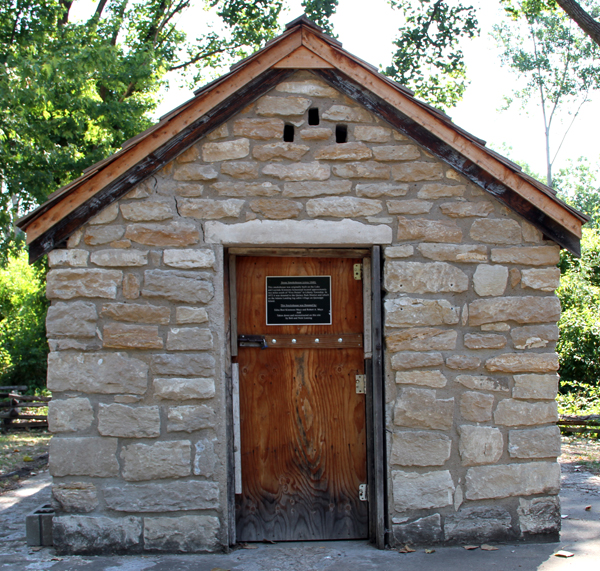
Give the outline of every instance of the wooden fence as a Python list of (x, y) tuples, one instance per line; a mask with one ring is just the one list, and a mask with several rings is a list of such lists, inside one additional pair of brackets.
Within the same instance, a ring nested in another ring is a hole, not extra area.
[(11, 430), (47, 429), (48, 425), (47, 414), (41, 414), (38, 409), (47, 407), (51, 397), (21, 395), (23, 391), (27, 390), (27, 386), (0, 386), (0, 431), (5, 432)]
[(594, 436), (598, 437), (600, 433), (600, 415), (574, 416), (561, 415), (558, 422), (562, 434), (577, 434)]

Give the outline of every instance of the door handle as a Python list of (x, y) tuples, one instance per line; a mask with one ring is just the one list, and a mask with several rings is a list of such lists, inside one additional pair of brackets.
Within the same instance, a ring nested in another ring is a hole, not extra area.
[(269, 348), (268, 347), (265, 337), (261, 335), (243, 335), (239, 334), (238, 337), (238, 345), (241, 347), (259, 347), (263, 349)]

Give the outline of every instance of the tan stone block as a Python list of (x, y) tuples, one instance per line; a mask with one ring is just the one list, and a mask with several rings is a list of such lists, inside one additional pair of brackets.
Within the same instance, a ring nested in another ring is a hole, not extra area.
[(373, 198), (378, 198), (384, 196), (394, 196), (394, 197), (407, 195), (408, 189), (408, 185), (401, 184), (377, 183), (369, 183), (365, 184), (356, 184), (356, 193), (358, 197)]
[(352, 188), (352, 181), (336, 181), (316, 182), (293, 182), (284, 184), (283, 196), (292, 198), (311, 197), (320, 195), (345, 194), (349, 193)]
[(168, 307), (143, 304), (115, 303), (102, 305), (101, 316), (105, 318), (109, 318), (117, 321), (134, 322), (157, 324), (165, 324), (169, 323), (170, 317), (170, 308)]
[(387, 332), (385, 337), (387, 350), (391, 352), (406, 351), (452, 350), (456, 348), (457, 335), (457, 331), (453, 329), (423, 328), (416, 327), (401, 331)]
[(167, 337), (167, 350), (172, 351), (193, 351), (208, 350), (213, 348), (213, 336), (209, 329), (203, 328), (171, 328)]
[(476, 202), (472, 203), (466, 202), (455, 202), (453, 203), (446, 203), (441, 205), (440, 208), (444, 215), (454, 218), (477, 217), (483, 217), (487, 216), (494, 211), (494, 206), (488, 202)]
[(130, 203), (125, 203), (121, 204), (121, 212), (124, 219), (130, 221), (136, 222), (153, 221), (159, 221), (173, 218), (174, 212), (172, 200), (155, 200), (153, 201), (148, 200), (144, 201), (138, 201)]
[(126, 348), (149, 349), (159, 349), (163, 348), (163, 340), (158, 334), (158, 326), (131, 325), (127, 325), (119, 323), (109, 323), (104, 326), (103, 333), (103, 347), (108, 348)]
[(50, 268), (65, 266), (68, 267), (83, 267), (87, 266), (89, 254), (86, 250), (74, 249), (69, 250), (67, 249), (55, 249), (48, 252), (48, 262)]
[(92, 252), (90, 262), (98, 266), (117, 267), (138, 267), (147, 265), (148, 261), (147, 259), (148, 253), (138, 250), (109, 250), (111, 249)]
[(114, 553), (120, 550), (128, 550), (136, 553), (142, 550), (141, 538), (142, 534), (142, 519), (138, 517), (126, 517), (112, 518), (95, 515), (88, 516), (72, 515), (53, 515), (53, 539), (55, 549), (65, 552), (78, 554), (103, 553)]
[(274, 139), (280, 139), (283, 137), (284, 121), (280, 119), (254, 118), (243, 118), (235, 121), (233, 127), (234, 135), (238, 137), (247, 137), (253, 139), (263, 140)]
[(185, 246), (196, 244), (200, 238), (200, 234), (198, 229), (194, 224), (182, 222), (172, 222), (168, 224), (135, 224), (127, 226), (125, 237), (137, 243), (149, 246), (158, 246), (162, 247), (177, 246)]
[(462, 394), (460, 400), (460, 411), (463, 418), (468, 421), (477, 422), (485, 422), (492, 419), (492, 410), (494, 402), (494, 397), (488, 394), (484, 394), (477, 392), (467, 391)]
[(513, 341), (515, 349), (529, 349), (546, 347), (550, 343), (558, 340), (559, 330), (555, 324), (547, 325), (528, 326), (511, 329), (511, 337)]
[(309, 127), (300, 131), (300, 137), (305, 140), (326, 140), (330, 138), (333, 134), (332, 129), (326, 128)]
[(509, 385), (509, 381), (508, 377), (494, 377), (482, 376), (460, 375), (455, 378), (455, 381), (461, 384), (467, 388), (472, 389), (506, 393), (510, 392)]
[(189, 148), (177, 157), (176, 162), (180, 164), (188, 163), (197, 161), (200, 157), (200, 146), (196, 144)]
[(485, 366), (488, 371), (493, 372), (524, 373), (546, 373), (558, 370), (559, 366), (557, 353), (527, 354), (522, 354), (507, 353), (487, 360)]
[(393, 465), (408, 466), (441, 466), (450, 458), (452, 441), (449, 437), (443, 434), (435, 433), (428, 431), (407, 431), (394, 434), (392, 438), (392, 448), (390, 462)]
[(167, 378), (155, 378), (153, 382), (154, 397), (158, 399), (181, 401), (185, 401), (195, 399), (209, 399), (215, 397), (215, 384), (213, 379), (209, 378), (176, 378), (171, 377)]
[(205, 405), (187, 405), (183, 406), (168, 407), (167, 412), (167, 432), (192, 432), (216, 426), (216, 416), (213, 409)]
[(136, 481), (183, 477), (191, 475), (191, 443), (187, 441), (163, 441), (150, 444), (135, 443), (123, 446), (120, 455), (123, 466), (123, 479), (130, 481)]
[(418, 248), (420, 252), (424, 257), (438, 261), (472, 263), (487, 261), (487, 247), (482, 245), (465, 245), (443, 244), (419, 244)]
[(519, 323), (534, 323), (557, 322), (560, 315), (560, 302), (553, 296), (525, 296), (521, 297), (505, 297), (476, 300), (469, 304), (469, 325), (476, 326), (488, 323), (512, 321)]
[(532, 403), (508, 399), (504, 399), (498, 403), (494, 416), (494, 423), (501, 425), (515, 426), (524, 425), (537, 425), (554, 423), (558, 420), (557, 407), (556, 402), (542, 402)]
[(78, 301), (70, 303), (56, 302), (48, 309), (46, 320), (46, 330), (48, 338), (57, 337), (81, 337), (88, 338), (95, 337), (97, 316), (96, 306), (92, 303)]
[(182, 307), (180, 306), (176, 308), (176, 321), (178, 324), (182, 324), (203, 323), (208, 322), (208, 314), (206, 308), (186, 307)]
[[(466, 187), (463, 185), (450, 185), (438, 183), (432, 183), (428, 184), (423, 184), (418, 193), (418, 198), (423, 199), (431, 199), (433, 200), (441, 198), (460, 197), (464, 195)], [(442, 169), (441, 165), (437, 165), (439, 168), (440, 175), (441, 175)], [(432, 165), (436, 163), (424, 163), (422, 164)], [(433, 178), (429, 178), (421, 180), (434, 180)], [(435, 178), (442, 178), (439, 176)]]
[(352, 218), (377, 214), (382, 211), (383, 207), (380, 201), (368, 199), (352, 197), (327, 197), (323, 198), (310, 199), (306, 204), (306, 211), (309, 217), (329, 217)]
[(276, 90), (281, 92), (301, 95), (305, 95), (311, 97), (320, 97), (335, 98), (339, 97), (339, 93), (336, 90), (325, 83), (316, 79), (308, 79), (300, 81), (294, 81), (282, 82), (276, 86)]
[(221, 170), (222, 174), (225, 174), (237, 179), (249, 180), (258, 178), (259, 173), (258, 164), (254, 162), (244, 161), (229, 161), (231, 162), (226, 162), (222, 165)]
[[(175, 194), (179, 196), (186, 197), (199, 197), (203, 195), (204, 189), (204, 185), (200, 184), (192, 183), (182, 183), (177, 185), (174, 189)], [(228, 162), (223, 164), (229, 164)]]
[(489, 323), (481, 325), (481, 331), (495, 331), (504, 332), (508, 331), (512, 328), (508, 323), (504, 322), (500, 322), (496, 323)]
[(155, 189), (154, 181), (147, 180), (139, 184), (126, 194), (124, 198), (127, 200), (132, 199), (140, 199), (147, 198), (153, 194)]
[(84, 242), (86, 245), (93, 246), (106, 244), (119, 239), (123, 236), (125, 229), (122, 225), (108, 225), (106, 226), (92, 226), (87, 228), (85, 233)]
[(398, 299), (389, 299), (385, 300), (386, 319), (386, 326), (391, 327), (438, 326), (439, 325), (454, 325), (458, 323), (459, 319), (459, 309), (453, 306), (446, 300), (429, 300), (419, 299), (402, 298)]
[(434, 203), (420, 200), (395, 200), (386, 202), (389, 214), (424, 214), (429, 213)]
[(245, 201), (237, 199), (216, 200), (208, 199), (181, 198), (177, 200), (179, 213), (183, 216), (205, 220), (209, 220), (227, 218), (238, 218), (240, 215), (245, 204)]
[(155, 297), (162, 298), (177, 302), (194, 303), (208, 303), (212, 298), (214, 293), (214, 289), (211, 283), (200, 274), (189, 272), (180, 272), (176, 270), (147, 270), (144, 274), (144, 288), (142, 292), (144, 297), (154, 298)]
[(518, 244), (522, 242), (521, 226), (515, 220), (507, 219), (478, 219), (473, 222), (470, 232), (470, 237), (475, 240), (482, 242), (493, 244)]
[(384, 277), (384, 286), (387, 292), (412, 293), (428, 293), (463, 292), (468, 290), (468, 277), (462, 270), (443, 262), (435, 262), (427, 263), (390, 261), (385, 264)]
[(138, 277), (133, 274), (129, 273), (124, 276), (122, 289), (123, 295), (126, 299), (134, 300), (138, 298), (140, 294), (140, 282)]
[(403, 134), (395, 130), (392, 130), (392, 133), (394, 140), (401, 141), (407, 141), (410, 139)]
[(341, 178), (348, 178), (353, 179), (357, 178), (366, 179), (389, 179), (390, 173), (390, 166), (371, 161), (366, 161), (364, 162), (357, 162), (342, 164), (334, 164), (332, 168), (334, 174)]
[(551, 292), (558, 288), (560, 284), (560, 268), (545, 268), (543, 269), (524, 269), (522, 272), (522, 278), (521, 283), (523, 288), (529, 288), (549, 292)]
[(436, 388), (443, 388), (447, 383), (447, 378), (438, 370), (416, 370), (412, 371), (402, 371), (396, 372), (395, 381), (398, 384), (406, 384), (424, 386)]
[(423, 219), (410, 219), (402, 217), (398, 217), (398, 241), (408, 240), (415, 241), (422, 240), (428, 242), (455, 242), (457, 243), (462, 241), (462, 231), (454, 221), (443, 221)]
[(93, 511), (99, 505), (97, 494), (96, 486), (88, 482), (65, 482), (52, 485), (52, 495), (53, 503), (56, 509), (66, 513), (85, 513)]
[(97, 269), (53, 269), (47, 274), (46, 294), (49, 299), (71, 299), (75, 297), (103, 298), (116, 299), (117, 289), (122, 283), (123, 275), (122, 271)]
[(556, 534), (560, 531), (561, 525), (561, 520), (560, 499), (555, 496), (548, 496), (544, 497), (539, 497), (528, 500), (521, 498), (519, 500), (519, 507), (517, 511), (519, 518), (519, 524), (522, 535), (526, 536), (530, 534)]
[(388, 128), (377, 126), (358, 125), (354, 127), (354, 138), (358, 141), (363, 141), (373, 143), (383, 143), (391, 141), (391, 130)]
[(504, 465), (475, 467), (468, 469), (466, 477), (466, 497), (470, 500), (501, 498), (516, 496), (527, 496), (535, 494), (557, 494), (560, 487), (560, 466), (554, 462), (535, 462)]
[(421, 158), (421, 154), (417, 146), (411, 145), (392, 145), (390, 146), (377, 146), (373, 148), (373, 154), (376, 160), (381, 161), (409, 161)]
[(94, 413), (90, 401), (86, 398), (73, 397), (59, 400), (55, 399), (48, 403), (48, 430), (53, 433), (68, 432), (77, 432), (84, 431), (90, 428), (94, 418)]
[(504, 266), (483, 264), (478, 265), (473, 277), (473, 286), (476, 293), (480, 296), (502, 296), (505, 292), (508, 280), (508, 268)]
[(86, 476), (103, 478), (118, 476), (119, 466), (116, 456), (117, 448), (117, 439), (96, 437), (72, 437), (70, 438), (54, 438), (50, 441), (49, 458), (49, 464), (50, 474), (55, 477), (74, 476)]
[[(246, 157), (250, 151), (250, 141), (246, 138), (242, 138), (230, 141), (216, 142), (205, 143), (202, 148), (202, 157), (205, 162), (214, 162), (239, 159)], [(176, 179), (177, 180), (207, 180), (205, 179)], [(176, 170), (183, 169), (183, 165)]]
[(511, 268), (509, 272), (510, 284), (512, 288), (516, 288), (516, 287), (521, 281), (521, 271), (515, 268)]
[(278, 196), (281, 192), (280, 187), (269, 182), (255, 183), (223, 182), (212, 184), (212, 188), (216, 190), (219, 196), (237, 197), (241, 198), (255, 196)]
[(210, 551), (215, 551), (219, 545), (218, 536), (220, 525), (219, 518), (212, 516), (201, 515), (185, 516), (179, 515), (175, 517), (144, 517), (144, 545), (146, 549), (153, 551), (166, 551), (170, 553), (192, 553)]
[(215, 140), (227, 137), (229, 136), (229, 129), (227, 123), (224, 123), (212, 131), (207, 135), (207, 139), (211, 140)]
[(536, 228), (532, 225), (522, 220), (522, 229), (523, 241), (533, 243), (538, 243), (542, 242), (543, 238), (543, 234)]
[(502, 456), (504, 445), (504, 441), (502, 433), (496, 428), (480, 426), (463, 425), (458, 427), (459, 437), (459, 451), (463, 465), (467, 466), (471, 466), (496, 463)]
[(301, 97), (288, 96), (286, 97), (274, 97), (266, 95), (259, 99), (256, 108), (256, 114), (260, 116), (272, 117), (275, 116), (288, 116), (303, 115), (307, 110), (311, 104), (311, 100)]
[(426, 428), (440, 430), (450, 430), (453, 424), (454, 399), (437, 399), (435, 391), (429, 389), (403, 388), (400, 396), (397, 400), (394, 412), (394, 423), (399, 426), (403, 426), (419, 428)]
[(435, 352), (411, 352), (410, 351), (393, 354), (391, 361), (391, 366), (393, 370), (412, 369), (422, 367), (435, 367), (443, 364), (443, 358), (441, 353)]
[(149, 406), (133, 407), (120, 404), (110, 404), (108, 405), (100, 403), (98, 411), (98, 431), (101, 435), (126, 438), (152, 438), (160, 436), (160, 415), (158, 406)]
[[(430, 162), (423, 162), (416, 161), (412, 162), (408, 162), (393, 166), (392, 171), (392, 176), (395, 181), (404, 182), (415, 182), (437, 180), (443, 178), (443, 169), (441, 164)], [(418, 198), (424, 199), (433, 198), (437, 198), (437, 196), (432, 196), (423, 189), (418, 194)]]
[(384, 252), (386, 258), (405, 258), (410, 257), (414, 255), (414, 247), (411, 245), (405, 245), (401, 246), (390, 246), (386, 247)]
[(561, 452), (561, 436), (559, 427), (555, 426), (525, 430), (509, 430), (508, 450), (509, 454), (512, 458), (532, 459), (537, 458), (555, 458), (559, 456)]
[[(459, 510), (455, 500), (455, 513), (446, 515), (444, 523), (444, 539), (456, 545), (465, 544), (479, 544), (492, 541), (506, 541), (513, 537), (512, 521), (511, 514), (504, 508), (495, 506), (467, 507)], [(457, 487), (457, 494), (459, 489), (462, 503), (462, 487)], [(486, 547), (484, 543), (483, 550)]]
[(446, 172), (446, 177), (449, 179), (454, 180), (458, 182), (461, 182), (461, 177), (459, 173), (452, 169), (448, 169)]
[(290, 181), (306, 181), (311, 180), (320, 181), (327, 180), (330, 176), (331, 172), (329, 166), (316, 162), (310, 163), (298, 163), (289, 165), (276, 163), (268, 164), (262, 170), (262, 174), (273, 176), (281, 180)]
[(465, 334), (464, 339), (464, 346), (470, 349), (498, 349), (506, 346), (507, 340), (505, 336), (496, 334)]
[(118, 249), (126, 249), (131, 248), (132, 244), (130, 240), (115, 240), (117, 241), (110, 242), (109, 245), (111, 248)]
[[(177, 166), (173, 175), (173, 179), (176, 181), (183, 181), (187, 182), (198, 181), (210, 181), (218, 179), (218, 171), (211, 165), (204, 165), (196, 163), (188, 163), (190, 164), (179, 165)], [(227, 143), (206, 143), (210, 145), (224, 145)], [(242, 156), (246, 156), (248, 152)], [(234, 157), (238, 159), (242, 157)]]
[(255, 212), (261, 214), (266, 218), (271, 219), (288, 219), (298, 217), (303, 208), (303, 204), (300, 202), (284, 199), (260, 199), (250, 202), (250, 208)]
[[(253, 157), (260, 161), (267, 161), (278, 158), (284, 159), (288, 159), (292, 161), (299, 161), (310, 149), (310, 147), (289, 142), (280, 141), (280, 142), (258, 146), (255, 146), (253, 150)], [(315, 156), (317, 159), (321, 157)], [(223, 168), (221, 172), (225, 172)]]
[(208, 249), (173, 249), (175, 250), (166, 249), (163, 253), (163, 261), (165, 265), (180, 269), (207, 269), (214, 268), (216, 262), (214, 252)]
[(392, 471), (392, 489), (395, 511), (402, 512), (409, 510), (437, 508), (451, 505), (455, 488), (450, 471), (441, 470), (424, 473), (397, 471)]
[(114, 221), (117, 217), (119, 213), (119, 204), (115, 202), (105, 207), (95, 216), (88, 221), (88, 225), (94, 225), (107, 224)]
[(500, 263), (510, 263), (537, 266), (556, 266), (559, 262), (559, 254), (560, 250), (558, 246), (535, 246), (533, 247), (495, 248), (491, 249), (491, 258), (493, 262)]
[(555, 400), (558, 390), (559, 375), (555, 374), (545, 374), (543, 375), (533, 374), (514, 375), (513, 399), (530, 399), (551, 400)]
[(372, 157), (372, 152), (370, 148), (363, 143), (359, 142), (349, 142), (323, 147), (316, 151), (315, 158), (319, 160), (357, 160), (368, 159)]
[(481, 360), (477, 357), (464, 355), (454, 355), (447, 358), (446, 361), (446, 366), (451, 369), (458, 370), (470, 370), (478, 368), (481, 364)]
[(372, 122), (373, 118), (367, 111), (359, 107), (351, 107), (343, 105), (334, 104), (326, 111), (322, 113), (322, 119), (325, 120), (335, 122)]

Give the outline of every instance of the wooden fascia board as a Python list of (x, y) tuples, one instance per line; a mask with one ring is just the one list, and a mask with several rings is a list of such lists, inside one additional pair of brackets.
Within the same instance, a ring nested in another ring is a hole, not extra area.
[(582, 221), (538, 189), (514, 173), (499, 161), (475, 145), (464, 136), (439, 120), (416, 103), (363, 66), (349, 57), (344, 53), (324, 42), (309, 31), (304, 28), (302, 41), (305, 46), (348, 76), (392, 105), (467, 158), (541, 210), (573, 234), (580, 238), (582, 234)]
[(30, 243), (41, 235), (64, 217), (92, 198), (98, 192), (112, 181), (120, 177), (154, 151), (159, 148), (200, 117), (219, 104), (253, 79), (275, 65), (279, 61), (301, 45), (301, 33), (299, 29), (295, 34), (291, 34), (240, 69), (226, 82), (218, 85), (212, 90), (202, 95), (183, 112), (172, 119), (159, 129), (154, 131), (100, 171), (31, 222), (24, 229), (27, 233), (27, 242)]

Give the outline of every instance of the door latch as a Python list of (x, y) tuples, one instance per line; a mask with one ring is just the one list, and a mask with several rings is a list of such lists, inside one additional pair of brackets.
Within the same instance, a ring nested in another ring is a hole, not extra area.
[(366, 375), (356, 375), (356, 394), (366, 394)]
[(362, 264), (358, 263), (359, 264), (354, 264), (353, 269), (354, 279), (360, 281), (362, 278)]
[(359, 500), (364, 502), (368, 501), (368, 485), (366, 484), (360, 484), (359, 487)]
[(238, 345), (241, 347), (259, 347), (263, 349), (269, 348), (268, 347), (265, 337), (261, 335), (244, 335), (240, 334), (238, 337)]

